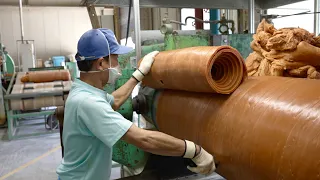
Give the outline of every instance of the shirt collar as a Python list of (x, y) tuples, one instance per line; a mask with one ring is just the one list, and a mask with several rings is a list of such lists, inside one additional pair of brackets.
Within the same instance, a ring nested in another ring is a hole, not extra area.
[(97, 95), (102, 97), (105, 98), (106, 94), (106, 92), (91, 85), (85, 82), (80, 80), (81, 79), (76, 79), (74, 80), (74, 84), (77, 88), (77, 86), (85, 89), (90, 92), (92, 92)]

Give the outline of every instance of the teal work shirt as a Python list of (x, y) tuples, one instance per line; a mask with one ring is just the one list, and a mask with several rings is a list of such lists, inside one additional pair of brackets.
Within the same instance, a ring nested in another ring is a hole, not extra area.
[(122, 115), (112, 109), (112, 105), (114, 100), (113, 96), (82, 81), (77, 79), (73, 84), (66, 102), (65, 109), (63, 135), (64, 153), (64, 157), (61, 163), (57, 169), (57, 173), (61, 180), (105, 180), (110, 179), (112, 164), (112, 147), (127, 131), (131, 127), (132, 123), (124, 118)]

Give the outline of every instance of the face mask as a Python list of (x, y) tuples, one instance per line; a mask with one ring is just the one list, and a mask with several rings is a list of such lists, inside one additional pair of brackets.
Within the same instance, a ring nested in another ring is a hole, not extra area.
[(115, 84), (116, 80), (121, 76), (120, 70), (118, 65), (117, 67), (109, 68), (108, 67), (109, 73), (109, 78), (107, 84)]
[(117, 67), (107, 68), (101, 71), (92, 71), (84, 72), (80, 71), (83, 73), (94, 73), (98, 72), (107, 71), (107, 70), (109, 71), (109, 75), (107, 84), (115, 84), (116, 80), (120, 77), (122, 76), (121, 71), (119, 67), (120, 66), (115, 66)]

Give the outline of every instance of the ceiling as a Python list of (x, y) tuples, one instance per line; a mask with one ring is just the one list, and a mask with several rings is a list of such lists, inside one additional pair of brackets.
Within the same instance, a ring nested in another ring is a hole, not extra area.
[[(228, 9), (247, 9), (249, 0), (190, 0), (140, 0), (140, 7), (173, 7), (180, 8), (184, 7), (195, 8), (205, 8)], [(34, 6), (82, 6), (86, 2), (100, 6), (110, 5), (121, 6), (128, 6), (130, 0), (23, 0), (23, 5)], [(293, 3), (298, 2), (304, 0), (256, 0), (256, 7), (259, 8), (265, 9)], [(0, 0), (0, 5), (8, 5), (19, 6), (19, 0)]]
[[(21, 0), (23, 1), (23, 5), (36, 6), (80, 6), (84, 0)], [(19, 4), (19, 0), (0, 0), (0, 5), (9, 5), (18, 6)]]
[[(140, 2), (140, 6), (143, 7), (151, 7), (182, 8), (203, 8), (226, 9), (248, 9), (249, 5), (249, 0), (139, 0)], [(256, 0), (255, 3), (256, 8), (267, 9), (289, 4), (301, 1), (305, 1), (303, 0)], [(128, 6), (129, 2), (129, 0), (87, 0), (89, 4), (103, 5), (107, 4), (111, 5), (120, 6)]]

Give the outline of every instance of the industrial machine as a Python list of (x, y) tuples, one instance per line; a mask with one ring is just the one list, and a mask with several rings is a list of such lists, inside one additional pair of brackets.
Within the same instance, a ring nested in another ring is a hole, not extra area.
[[(1, 78), (2, 82), (0, 85), (0, 127), (8, 127), (7, 136), (9, 140), (24, 137), (58, 132), (58, 125), (56, 120), (53, 115), (55, 106), (62, 105), (64, 104), (64, 97), (68, 92), (71, 86), (72, 81), (60, 82), (32, 83), (22, 83), (20, 80), (23, 75), (27, 72), (56, 70), (63, 69), (63, 67), (37, 68), (28, 68), (23, 72), (16, 72), (16, 69), (14, 61), (7, 51), (4, 45), (0, 42)], [(73, 72), (72, 77), (76, 75)], [(22, 56), (25, 58), (28, 56)]]
[[(163, 28), (159, 31), (142, 31), (142, 44), (146, 44), (141, 47), (141, 55), (142, 57), (152, 51), (164, 51), (197, 46), (230, 45), (240, 50), (240, 51), (245, 58), (251, 51), (249, 44), (252, 39), (252, 34), (212, 35), (210, 31), (201, 30), (189, 31), (174, 31), (170, 26), (170, 24), (164, 24)], [(113, 161), (123, 165), (123, 177), (139, 174), (140, 179), (141, 177), (149, 179), (157, 174), (158, 178), (163, 171), (167, 172), (166, 178), (162, 173), (162, 177), (168, 179), (188, 176), (189, 178), (200, 179), (205, 177), (193, 174), (186, 168), (186, 164), (182, 158), (168, 158), (152, 155), (132, 145), (121, 140), (113, 146)], [(125, 118), (134, 122), (140, 127), (148, 129), (154, 129), (155, 127), (152, 120), (153, 116), (150, 110), (157, 94), (155, 90), (150, 88), (141, 87), (137, 96), (132, 95), (120, 108), (118, 112), (122, 114)], [(131, 76), (137, 66), (136, 52), (132, 51), (131, 53), (119, 56), (118, 60), (122, 71), (122, 76), (118, 80), (114, 86), (106, 86), (105, 89), (109, 94), (124, 84)], [(206, 178), (222, 179), (223, 178), (214, 173), (212, 176)], [(58, 118), (60, 123), (60, 132), (62, 133), (63, 118)], [(165, 161), (166, 166), (163, 164), (153, 163), (160, 161)], [(58, 113), (64, 112), (61, 109)]]
[(1, 88), (0, 95), (0, 127), (3, 126), (3, 127), (6, 126), (6, 117), (4, 101), (3, 95), (6, 93), (10, 80), (12, 76), (15, 72), (15, 64), (13, 60), (9, 54), (6, 50), (5, 46), (1, 42), (1, 37), (0, 39), (0, 74), (1, 78), (0, 90)]
[[(5, 101), (5, 107), (7, 116), (8, 126), (8, 130), (7, 132), (9, 141), (10, 140), (23, 137), (43, 134), (54, 133), (58, 132), (57, 123), (52, 120), (54, 112), (56, 106), (60, 106), (64, 105), (64, 101), (71, 87), (72, 81), (58, 81), (38, 83), (24, 83), (20, 80), (27, 72), (19, 72), (13, 74), (8, 88), (4, 97)], [(30, 68), (30, 70), (38, 70), (35, 68)], [(57, 70), (50, 70), (53, 71), (59, 71)]]

